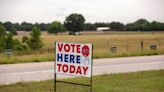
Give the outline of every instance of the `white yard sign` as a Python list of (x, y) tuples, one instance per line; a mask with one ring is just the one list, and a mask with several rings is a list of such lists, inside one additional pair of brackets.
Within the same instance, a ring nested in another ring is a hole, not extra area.
[(56, 42), (56, 61), (55, 59), (56, 65), (55, 64), (56, 68), (56, 73), (59, 73), (71, 75), (87, 77), (91, 77), (92, 69), (92, 44), (86, 44), (70, 43)]

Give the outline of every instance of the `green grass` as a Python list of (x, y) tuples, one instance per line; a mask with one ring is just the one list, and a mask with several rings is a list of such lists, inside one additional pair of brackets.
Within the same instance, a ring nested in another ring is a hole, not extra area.
[[(0, 64), (8, 64), (23, 63), (37, 62), (41, 62), (54, 61), (55, 58), (54, 53), (42, 53), (44, 54), (36, 53), (32, 53), (34, 54), (29, 54), (17, 55), (9, 56), (1, 54), (0, 55), (1, 59), (0, 57)], [(142, 52), (136, 52), (122, 53), (118, 54), (112, 53), (100, 54), (102, 53), (98, 54), (93, 54), (93, 57), (94, 59), (99, 58), (109, 58), (118, 57), (137, 56), (144, 56), (157, 55), (164, 54), (159, 52), (160, 51), (144, 51)]]
[[(109, 75), (94, 76), (93, 79), (93, 92), (164, 92), (164, 70), (159, 70), (157, 71), (148, 71), (132, 73), (111, 74)], [(8, 85), (1, 85), (0, 88), (0, 92), (54, 92), (54, 84), (53, 80), (46, 80), (48, 81), (34, 82), (20, 83)], [(89, 92), (89, 88), (75, 85), (64, 84), (62, 83), (57, 83), (57, 92)], [(74, 82), (81, 83), (87, 83), (89, 80), (86, 78), (76, 78), (72, 79), (64, 79), (64, 81)]]
[(0, 57), (0, 64), (10, 64), (21, 63), (36, 62), (41, 62), (45, 61), (43, 62), (49, 61), (53, 61), (54, 59), (54, 54), (50, 53), (45, 53), (47, 54), (37, 54), (25, 55), (17, 56), (13, 55), (13, 56), (0, 55), (1, 59)]
[[(54, 43), (55, 41), (70, 42), (89, 43), (92, 43), (94, 46), (93, 54), (93, 58), (105, 58), (116, 57), (135, 56), (153, 55), (157, 55), (164, 54), (164, 32), (155, 32), (153, 35), (152, 32), (127, 32), (129, 33), (123, 32), (108, 32), (98, 33), (94, 32), (86, 33), (88, 32), (83, 32), (82, 35), (76, 36), (72, 36), (64, 34), (55, 35), (51, 35), (44, 33), (42, 35), (42, 40), (44, 44), (44, 49), (41, 50), (36, 52), (32, 51), (19, 51), (14, 52), (14, 55), (8, 59), (8, 57), (3, 54), (0, 54), (0, 64), (20, 63), (31, 62), (40, 62), (45, 61), (54, 60), (54, 50), (53, 52), (54, 47)], [(116, 53), (111, 53), (110, 48), (114, 46), (118, 48), (116, 49), (118, 49)], [(148, 47), (153, 44), (157, 45), (157, 50), (152, 50)], [(144, 42), (143, 51), (141, 51), (141, 41), (143, 41)], [(17, 36), (14, 38), (22, 39), (21, 36)]]

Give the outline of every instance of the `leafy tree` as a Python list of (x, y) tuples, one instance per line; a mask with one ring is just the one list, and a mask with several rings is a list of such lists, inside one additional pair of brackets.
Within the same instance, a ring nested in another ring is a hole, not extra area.
[(17, 29), (15, 30), (20, 30), (20, 26), (19, 23), (13, 23), (12, 26), (13, 24), (13, 28)]
[(14, 39), (12, 35), (13, 34), (8, 34), (2, 39), (0, 39), (0, 52), (4, 51), (6, 49), (19, 50), (23, 50), (27, 48), (23, 45), (21, 43), (18, 39)]
[(5, 44), (5, 49), (13, 49), (14, 45), (14, 40), (12, 34), (8, 34), (5, 38), (4, 40)]
[(85, 23), (84, 26), (84, 30), (90, 30), (88, 31), (95, 30), (95, 28), (94, 24), (89, 23)]
[(109, 25), (111, 29), (118, 30), (123, 30), (124, 28), (124, 24), (119, 22), (111, 22)]
[(22, 43), (28, 43), (26, 42), (30, 39), (26, 36), (23, 36), (22, 41)]
[(5, 30), (6, 30), (2, 24), (0, 24), (0, 52), (4, 50), (5, 45), (4, 40), (6, 34)]
[(40, 26), (41, 31), (45, 31), (48, 30), (48, 26), (49, 24), (42, 23), (38, 26)]
[(20, 30), (31, 31), (33, 27), (33, 24), (32, 23), (22, 22), (20, 26)]
[(49, 25), (48, 32), (48, 33), (52, 34), (50, 33), (55, 33), (56, 36), (58, 34), (56, 33), (63, 32), (65, 31), (65, 27), (59, 22), (57, 21), (55, 21)]
[(15, 28), (12, 28), (11, 32), (9, 32), (13, 35), (17, 35), (17, 32)]
[(151, 31), (158, 30), (159, 31), (164, 30), (164, 23), (156, 22), (158, 21), (154, 21), (150, 23), (151, 27)]
[(0, 39), (4, 37), (6, 33), (5, 30), (6, 30), (2, 24), (0, 24)]
[(140, 19), (134, 22), (135, 23), (130, 23), (126, 25), (126, 30), (133, 31), (147, 31), (151, 30), (151, 26), (149, 22), (150, 21), (148, 21), (145, 19)]
[(36, 22), (33, 26), (33, 27), (37, 27), (40, 28), (39, 25), (40, 24)]
[(1, 38), (0, 41), (0, 52), (2, 52), (5, 48), (4, 38)]
[(164, 23), (160, 23), (160, 27), (159, 25), (160, 28), (160, 31), (164, 31)]
[(134, 26), (136, 30), (139, 30), (144, 31), (148, 29), (147, 25), (148, 27), (149, 23), (146, 19), (141, 19), (137, 20), (135, 23), (134, 21)]
[(13, 27), (11, 22), (5, 22), (4, 24), (4, 28), (5, 27), (7, 31), (11, 31)]
[(5, 22), (4, 25), (7, 31), (9, 31), (11, 34), (16, 35), (17, 35), (16, 29), (17, 31), (19, 27), (19, 24), (17, 23), (13, 24), (10, 22)]
[(42, 48), (43, 44), (40, 37), (41, 35), (40, 29), (37, 27), (33, 27), (32, 32), (31, 31), (30, 36), (26, 42), (29, 47), (34, 50), (38, 50), (38, 49)]
[(17, 43), (20, 43), (19, 40), (15, 39), (13, 39), (12, 34), (8, 33), (10, 34), (6, 34), (5, 32), (5, 28), (1, 25), (0, 26), (0, 51), (2, 51), (6, 49), (16, 49), (16, 46), (21, 45)]
[(66, 18), (64, 22), (64, 26), (66, 27), (69, 32), (70, 35), (74, 35), (76, 31), (77, 32), (78, 32), (82, 30), (83, 30), (84, 26), (85, 18), (80, 14), (72, 13), (74, 14), (71, 14), (67, 17)]

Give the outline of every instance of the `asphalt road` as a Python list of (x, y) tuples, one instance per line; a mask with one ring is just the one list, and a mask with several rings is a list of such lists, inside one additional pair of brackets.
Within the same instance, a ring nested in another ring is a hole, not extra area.
[[(148, 56), (130, 57), (112, 58), (98, 59), (94, 59), (93, 70), (93, 75), (97, 75), (113, 73), (117, 73), (132, 72), (148, 70), (155, 70), (164, 69), (164, 55), (159, 55), (155, 56)], [(52, 79), (54, 78), (54, 69), (53, 71), (54, 66), (54, 62), (44, 62), (40, 63), (30, 63), (20, 64), (16, 64), (0, 65), (0, 85), (9, 84), (18, 82), (23, 81), (36, 81)], [(74, 77), (74, 76), (59, 75), (57, 78), (63, 78)]]

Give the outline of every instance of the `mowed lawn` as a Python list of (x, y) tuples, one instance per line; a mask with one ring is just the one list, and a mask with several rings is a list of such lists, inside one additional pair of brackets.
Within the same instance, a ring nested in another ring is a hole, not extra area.
[[(93, 78), (93, 92), (164, 92), (164, 70), (160, 70), (156, 71), (149, 71), (130, 73), (112, 74), (107, 75), (95, 76)], [(1, 85), (0, 88), (0, 92), (54, 92), (54, 81), (52, 80), (46, 80), (48, 81), (34, 82), (20, 83), (9, 85)], [(89, 92), (89, 88), (87, 87), (80, 86), (76, 85), (65, 84), (61, 83), (57, 83), (57, 92)], [(66, 79), (62, 81), (66, 81), (80, 83), (87, 83), (89, 80), (85, 78), (74, 78), (72, 79)]]
[[(54, 42), (57, 41), (67, 42), (84, 43), (92, 43), (94, 47), (93, 52), (93, 58), (108, 58), (113, 57), (132, 56), (152, 55), (164, 54), (164, 32), (153, 32), (155, 33), (149, 32), (127, 32), (129, 33), (123, 32), (108, 32), (98, 33), (94, 32), (92, 33), (82, 32), (82, 35), (74, 36), (72, 36), (64, 34), (54, 35), (50, 35), (46, 33), (42, 33), (42, 35), (41, 37), (44, 44), (44, 48), (39, 51), (34, 51), (36, 52), (30, 51), (24, 51), (14, 52), (14, 55), (10, 57), (5, 55), (4, 53), (0, 54), (0, 64), (19, 63), (30, 62), (34, 62), (49, 61), (54, 60)], [(110, 51), (111, 46), (112, 47), (117, 47), (117, 51), (114, 53)], [(150, 49), (150, 45), (156, 45), (157, 47), (157, 49), (156, 50), (152, 50)], [(14, 38), (22, 39), (22, 36), (17, 36)], [(141, 49), (141, 41), (143, 41), (143, 49)]]

